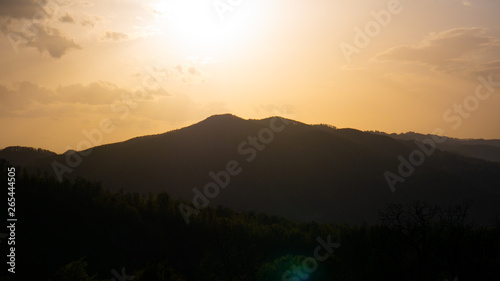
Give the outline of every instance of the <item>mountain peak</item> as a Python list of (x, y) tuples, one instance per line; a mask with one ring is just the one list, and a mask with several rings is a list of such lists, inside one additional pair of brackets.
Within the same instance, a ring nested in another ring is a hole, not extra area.
[(229, 113), (224, 113), (226, 114), (218, 114), (210, 116), (201, 122), (205, 121), (214, 120), (244, 120), (244, 119), (233, 114)]
[(207, 118), (193, 125), (193, 126), (197, 127), (201, 125), (210, 127), (214, 126), (219, 127), (225, 127), (231, 124), (239, 123), (243, 121), (245, 121), (245, 119), (229, 113), (225, 113), (227, 114), (219, 114), (210, 116)]

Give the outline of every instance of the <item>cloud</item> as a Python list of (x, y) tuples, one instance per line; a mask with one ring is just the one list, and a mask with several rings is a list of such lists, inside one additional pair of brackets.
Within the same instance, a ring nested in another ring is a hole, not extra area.
[(470, 1), (466, 0), (462, 0), (462, 4), (465, 6), (473, 6), (473, 5)]
[(11, 117), (24, 118), (49, 117), (56, 119), (64, 116), (68, 116), (74, 112), (70, 105), (63, 105), (57, 102), (57, 94), (53, 91), (30, 82), (25, 81), (13, 84), (12, 87), (0, 84), (0, 118), (13, 118)]
[[(39, 114), (50, 112), (47, 110), (40, 110), (41, 107), (45, 108), (48, 107), (55, 108), (53, 106), (67, 108), (78, 108), (83, 111), (88, 113), (90, 109), (94, 110), (99, 109), (105, 113), (110, 113), (110, 106), (113, 104), (129, 105), (133, 103), (137, 104), (146, 101), (153, 101), (155, 97), (168, 97), (171, 95), (162, 88), (157, 88), (153, 89), (143, 88), (138, 89), (140, 93), (134, 92), (134, 90), (122, 88), (112, 83), (104, 81), (94, 82), (86, 85), (76, 84), (61, 86), (53, 90), (45, 88), (30, 82), (25, 81), (12, 84), (11, 86), (0, 84), (0, 117), (15, 116), (20, 117), (27, 117), (30, 111), (30, 116), (34, 116), (37, 111)], [(60, 109), (59, 113), (66, 112), (66, 111)]]
[(106, 22), (110, 22), (104, 17), (92, 14), (84, 13), (80, 13), (80, 16), (76, 19), (74, 20), (79, 22), (81, 26), (93, 28), (96, 24)]
[(83, 20), (82, 20), (80, 24), (83, 26), (90, 26), (92, 28), (94, 27), (95, 23), (87, 19)]
[(56, 92), (59, 102), (70, 103), (75, 103), (91, 105), (109, 105), (115, 100), (120, 98), (125, 95), (130, 94), (130, 92), (109, 82), (100, 81), (98, 82), (94, 82), (87, 85), (75, 84), (67, 86), (61, 86), (56, 89)]
[(491, 62), (482, 64), (476, 67), (473, 72), (475, 76), (480, 76), (487, 77), (490, 75), (498, 76), (499, 78), (494, 79), (497, 81), (500, 79), (500, 60), (496, 60)]
[(142, 103), (138, 109), (138, 116), (151, 120), (174, 123), (180, 123), (189, 120), (198, 120), (217, 113), (228, 112), (229, 110), (226, 103), (220, 101), (204, 102), (195, 101), (186, 94), (179, 93), (169, 97), (162, 97), (154, 102), (148, 102)]
[(55, 28), (47, 27), (41, 27), (33, 38), (29, 39), (25, 46), (30, 47), (35, 47), (41, 53), (46, 51), (54, 58), (60, 58), (70, 49), (81, 49), (81, 47), (74, 42), (71, 38), (66, 35), (60, 30)]
[[(9, 123), (12, 118), (16, 118), (16, 123), (24, 124), (24, 130), (34, 131), (44, 127), (44, 131), (71, 132), (77, 128), (90, 128), (98, 125), (103, 118), (110, 118), (115, 126), (124, 133), (128, 131), (129, 137), (137, 135), (137, 129), (143, 130), (147, 128), (151, 132), (161, 132), (167, 124), (181, 124), (186, 125), (214, 114), (228, 111), (226, 104), (222, 102), (200, 102), (192, 99), (186, 94), (179, 93), (171, 96), (161, 89), (151, 91), (144, 89), (141, 95), (134, 95), (132, 90), (119, 87), (109, 82), (100, 81), (86, 85), (76, 84), (65, 86), (61, 86), (53, 90), (45, 88), (30, 82), (24, 82), (16, 83), (10, 86), (0, 84), (0, 122)], [(76, 129), (76, 135), (81, 130)]]
[[(35, 47), (41, 52), (47, 51), (52, 58), (60, 58), (64, 55), (71, 49), (82, 49), (74, 40), (73, 37), (62, 31), (61, 27), (68, 27), (60, 25), (62, 23), (79, 24), (84, 27), (89, 27), (93, 28), (96, 23), (102, 20), (102, 17), (80, 11), (76, 6), (86, 6), (89, 2), (77, 0), (0, 0), (0, 30), (4, 32), (16, 52), (21, 48), (30, 47)], [(71, 30), (70, 34), (75, 31)]]
[(200, 73), (196, 68), (191, 66), (191, 67), (188, 68), (188, 73), (192, 75), (200, 75)]
[(170, 76), (175, 78), (185, 83), (201, 83), (205, 81), (202, 72), (198, 70), (195, 66), (191, 65), (182, 65), (178, 64), (172, 69), (174, 70), (168, 72)]
[(484, 69), (490, 62), (498, 59), (497, 54), (500, 53), (500, 39), (486, 35), (486, 28), (475, 27), (473, 28), (458, 28), (432, 34), (415, 46), (409, 46), (405, 45), (392, 48), (374, 57), (373, 60), (378, 61), (396, 61), (410, 63), (415, 63), (430, 66), (433, 70), (445, 73), (456, 74), (474, 74), (480, 69)]
[(51, 100), (53, 96), (53, 92), (47, 89), (38, 86), (38, 85), (26, 81), (14, 84), (14, 87), (10, 88), (4, 85), (0, 84), (0, 105), (4, 107), (4, 110), (21, 110), (26, 108), (34, 103), (47, 104)]
[[(25, 18), (32, 18), (36, 13), (43, 8), (33, 0), (0, 0), (0, 17), (5, 17), (18, 19)], [(46, 1), (41, 1), (42, 4)]]
[(76, 84), (67, 86), (61, 86), (54, 91), (26, 81), (15, 83), (10, 87), (0, 84), (0, 105), (3, 117), (8, 116), (32, 116), (37, 112), (41, 113), (49, 111), (39, 109), (56, 105), (67, 107), (73, 105), (83, 107), (102, 105), (107, 107), (115, 100), (120, 98), (125, 95), (130, 94), (130, 92), (108, 82), (97, 82), (84, 86), (80, 84)]
[(135, 74), (137, 78), (144, 82), (145, 81), (149, 84), (156, 84), (158, 87), (161, 83), (161, 82), (171, 78), (190, 84), (197, 84), (205, 82), (205, 76), (202, 71), (198, 68), (192, 63), (185, 64), (178, 64), (170, 67), (160, 66), (148, 67), (147, 69), (143, 69)]
[(67, 13), (66, 14), (59, 18), (60, 23), (61, 22), (68, 23), (74, 23), (75, 21), (75, 20), (71, 14)]
[(36, 21), (53, 19), (57, 20), (63, 18), (67, 20), (74, 17), (67, 12), (69, 8), (76, 5), (81, 6), (89, 6), (94, 4), (85, 1), (71, 0), (0, 0), (0, 17), (12, 19), (27, 19), (32, 21)]
[(50, 0), (0, 0), (0, 30), (6, 33), (15, 51), (18, 52), (19, 48), (32, 47), (36, 48), (41, 53), (47, 51), (52, 58), (61, 58), (70, 49), (81, 49), (81, 47), (75, 43), (73, 39), (66, 35), (62, 30), (52, 27), (51, 23), (58, 21), (63, 22), (74, 22), (74, 17), (69, 13), (62, 13), (63, 7), (69, 3), (60, 1)]
[(86, 20), (83, 20), (79, 23), (83, 26), (88, 26), (92, 28), (94, 27), (95, 23), (95, 22), (88, 19), (84, 19)]
[(182, 65), (176, 65), (175, 68), (180, 74), (184, 74), (183, 68)]
[(128, 35), (124, 33), (118, 32), (114, 32), (108, 31), (101, 37), (105, 40), (106, 40), (120, 41), (128, 39)]

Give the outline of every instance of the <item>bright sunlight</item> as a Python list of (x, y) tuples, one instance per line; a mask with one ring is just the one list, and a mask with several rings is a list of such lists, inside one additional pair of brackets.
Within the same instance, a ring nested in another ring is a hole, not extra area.
[[(149, 7), (152, 7), (157, 18), (158, 29), (159, 28), (174, 36), (175, 44), (185, 49), (193, 51), (210, 52), (221, 51), (224, 47), (236, 42), (243, 40), (256, 30), (255, 22), (259, 20), (259, 16), (253, 3), (242, 0), (240, 4), (231, 6), (229, 2), (233, 3), (236, 1), (190, 0), (177, 0), (165, 1), (152, 2)], [(218, 9), (216, 3), (221, 3), (225, 9)]]

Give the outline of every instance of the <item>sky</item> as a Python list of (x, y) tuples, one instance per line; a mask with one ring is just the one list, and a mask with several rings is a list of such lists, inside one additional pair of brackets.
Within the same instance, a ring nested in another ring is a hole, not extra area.
[(438, 128), (449, 137), (500, 139), (500, 25), (498, 0), (261, 0), (164, 0), (150, 1), (128, 0), (0, 0), (0, 148), (17, 145), (48, 149), (60, 153), (70, 149), (85, 149), (85, 143), (97, 145), (122, 141), (138, 136), (161, 133), (193, 124), (215, 114), (231, 113), (243, 118), (259, 119), (277, 115), (311, 124), (323, 123), (335, 126), (395, 133), (409, 132), (432, 133)]

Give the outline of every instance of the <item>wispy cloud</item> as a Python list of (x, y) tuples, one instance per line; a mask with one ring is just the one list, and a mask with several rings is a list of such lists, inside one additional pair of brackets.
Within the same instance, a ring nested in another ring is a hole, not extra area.
[(473, 6), (472, 2), (467, 0), (462, 0), (462, 4), (465, 6)]
[(457, 28), (431, 34), (419, 43), (412, 46), (405, 45), (392, 48), (378, 55), (373, 59), (376, 61), (391, 61), (411, 63), (416, 63), (430, 66), (433, 70), (445, 73), (456, 74), (475, 75), (486, 68), (498, 70), (496, 65), (491, 65), (491, 62), (498, 60), (498, 53), (500, 53), (500, 39), (495, 37), (486, 35), (487, 29), (480, 27), (474, 27), (472, 28)]
[(128, 39), (129, 37), (127, 34), (120, 32), (107, 31), (102, 37), (102, 39), (107, 40), (118, 41), (122, 41)]

